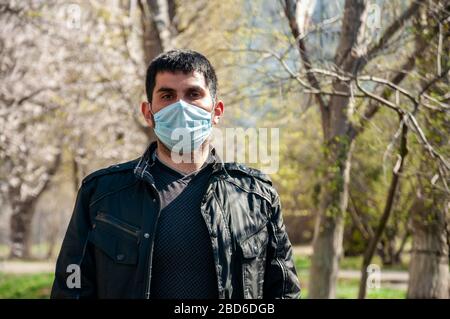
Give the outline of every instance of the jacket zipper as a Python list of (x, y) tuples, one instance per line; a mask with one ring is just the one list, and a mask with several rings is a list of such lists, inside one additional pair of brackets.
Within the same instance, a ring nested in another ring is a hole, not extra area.
[(154, 244), (156, 233), (157, 226), (160, 215), (161, 209), (160, 210), (161, 202), (160, 197), (155, 185), (156, 184), (151, 184), (152, 190), (156, 195), (156, 196), (158, 203), (158, 209), (156, 219), (153, 228), (152, 236), (150, 245), (150, 249), (148, 259), (147, 270), (148, 268), (147, 281), (147, 285), (146, 283), (147, 289), (146, 288), (145, 298), (150, 300), (151, 273), (152, 261)]
[(102, 212), (98, 214), (97, 215), (95, 219), (102, 222), (106, 223), (127, 233), (135, 237), (138, 237), (138, 232), (140, 231), (136, 228), (123, 222), (122, 222), (115, 218), (111, 216), (106, 217), (105, 213)]

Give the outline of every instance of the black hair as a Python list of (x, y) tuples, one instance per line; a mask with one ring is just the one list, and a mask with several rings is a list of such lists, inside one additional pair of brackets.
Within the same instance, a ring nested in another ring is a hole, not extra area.
[(146, 78), (146, 92), (148, 101), (152, 103), (152, 96), (155, 85), (157, 73), (168, 71), (173, 73), (178, 72), (182, 72), (186, 74), (195, 71), (196, 71), (204, 75), (206, 85), (210, 91), (211, 96), (215, 101), (217, 92), (217, 77), (214, 68), (205, 56), (193, 50), (181, 49), (175, 49), (177, 50), (172, 50), (162, 53), (152, 60), (147, 69)]

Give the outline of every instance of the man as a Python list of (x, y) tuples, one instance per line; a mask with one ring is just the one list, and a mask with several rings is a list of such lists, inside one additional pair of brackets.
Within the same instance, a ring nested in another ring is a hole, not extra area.
[(268, 177), (257, 170), (234, 163), (223, 163), (210, 143), (209, 137), (212, 126), (217, 124), (224, 111), (224, 103), (217, 98), (217, 81), (214, 69), (204, 56), (191, 50), (174, 50), (157, 56), (148, 67), (146, 79), (147, 102), (142, 102), (141, 109), (148, 126), (154, 129), (157, 139), (138, 159), (94, 172), (84, 179), (78, 194), (73, 214), (57, 262), (51, 298), (145, 298), (156, 299), (173, 298), (298, 298), (301, 291), (294, 265), (291, 246), (282, 218), (279, 198)]

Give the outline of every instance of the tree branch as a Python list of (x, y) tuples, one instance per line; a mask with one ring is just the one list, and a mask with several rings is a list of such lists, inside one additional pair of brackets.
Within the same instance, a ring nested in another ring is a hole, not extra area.
[(420, 6), (421, 6), (421, 1), (414, 0), (408, 9), (404, 11), (402, 15), (401, 15), (387, 27), (380, 39), (375, 45), (368, 49), (366, 56), (366, 62), (370, 61), (380, 50), (384, 48), (387, 43), (396, 33), (408, 20), (414, 16), (418, 15)]
[[(294, 38), (297, 43), (301, 59), (304, 67), (307, 71), (312, 69), (312, 65), (308, 55), (304, 39), (301, 35), (295, 12), (297, 4), (290, 0), (285, 0), (283, 7), (286, 16), (288, 20), (291, 32)], [(316, 94), (315, 97), (318, 103), (321, 110), (322, 116), (322, 121), (328, 122), (328, 107), (322, 96), (320, 94)], [(310, 84), (313, 88), (319, 92), (321, 91), (319, 82), (313, 73), (307, 72), (307, 79)]]

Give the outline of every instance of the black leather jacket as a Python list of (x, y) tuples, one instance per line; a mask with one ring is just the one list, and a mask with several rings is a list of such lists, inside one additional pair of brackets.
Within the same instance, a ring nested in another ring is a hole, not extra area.
[[(154, 238), (159, 212), (159, 198), (151, 176), (146, 169), (146, 165), (152, 165), (151, 154), (156, 146), (153, 142), (141, 158), (94, 172), (83, 180), (57, 262), (55, 276), (51, 294), (51, 298), (151, 298), (149, 293), (152, 273), (152, 257)], [(201, 211), (210, 234), (217, 278), (219, 298), (299, 298), (300, 287), (293, 260), (291, 244), (285, 229), (281, 212), (279, 198), (268, 177), (259, 171), (239, 164), (216, 161), (201, 206)], [(77, 273), (74, 267), (78, 267), (81, 279), (78, 286), (74, 277)]]

